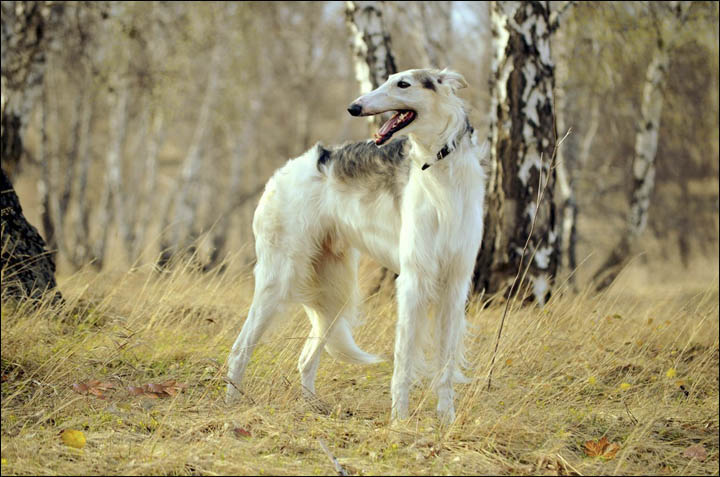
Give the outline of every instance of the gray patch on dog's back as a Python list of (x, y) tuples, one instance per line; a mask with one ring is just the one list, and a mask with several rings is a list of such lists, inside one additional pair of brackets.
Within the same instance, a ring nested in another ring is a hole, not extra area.
[(407, 138), (399, 138), (382, 147), (378, 146), (371, 140), (345, 144), (334, 148), (329, 151), (318, 144), (318, 158), (317, 167), (319, 171), (330, 174), (336, 179), (344, 183), (360, 187), (373, 193), (383, 190), (390, 192), (398, 201), (409, 175), (409, 163), (406, 150)]

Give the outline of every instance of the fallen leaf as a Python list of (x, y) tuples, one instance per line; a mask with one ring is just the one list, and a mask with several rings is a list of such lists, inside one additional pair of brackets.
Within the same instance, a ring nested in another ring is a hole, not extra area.
[(671, 368), (667, 370), (666, 375), (669, 378), (674, 378), (676, 375), (676, 370), (673, 368)]
[(104, 392), (115, 387), (114, 383), (108, 382), (102, 382), (98, 380), (88, 380), (87, 382), (81, 383), (74, 383), (72, 387), (74, 391), (80, 394), (92, 394), (99, 398), (104, 399)]
[(631, 384), (626, 382), (624, 382), (619, 385), (620, 389), (624, 391), (630, 388), (631, 386)]
[(128, 386), (128, 391), (129, 391), (131, 395), (135, 395), (135, 396), (144, 394), (146, 392), (145, 391), (142, 387), (132, 386)]
[(233, 431), (236, 437), (239, 438), (243, 437), (247, 438), (251, 437), (251, 433), (245, 429), (240, 427), (234, 427)]
[(161, 384), (157, 384), (151, 383), (147, 385), (147, 390), (150, 392), (158, 394), (164, 393), (164, 388)]
[(615, 443), (610, 443), (604, 435), (600, 440), (596, 441), (590, 440), (585, 442), (585, 454), (591, 457), (600, 457), (606, 459), (613, 459), (620, 449), (619, 445)]
[(703, 462), (707, 457), (707, 452), (702, 445), (698, 444), (699, 445), (694, 445), (689, 447), (683, 452), (683, 456), (690, 459), (697, 459)]
[(80, 430), (67, 429), (62, 432), (60, 436), (63, 443), (68, 446), (76, 448), (81, 449), (85, 446), (86, 442), (85, 436)]

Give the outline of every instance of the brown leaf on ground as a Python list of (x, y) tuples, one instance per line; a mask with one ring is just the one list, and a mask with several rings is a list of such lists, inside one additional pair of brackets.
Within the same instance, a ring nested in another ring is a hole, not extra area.
[(610, 443), (607, 438), (603, 436), (600, 440), (596, 441), (590, 440), (585, 442), (585, 454), (591, 457), (600, 457), (606, 459), (613, 459), (620, 449), (619, 445), (615, 443)]
[(700, 461), (704, 461), (707, 457), (707, 452), (703, 445), (697, 444), (699, 445), (694, 445), (689, 447), (683, 452), (683, 456), (690, 459), (697, 459)]
[(162, 383), (151, 383), (140, 386), (128, 386), (128, 390), (131, 395), (148, 397), (152, 399), (156, 399), (166, 397), (174, 396), (181, 390), (188, 386), (183, 383), (179, 383), (174, 380), (168, 380)]
[(104, 399), (104, 392), (115, 388), (114, 384), (110, 382), (102, 382), (98, 380), (90, 380), (86, 382), (76, 383), (72, 385), (73, 390), (78, 393), (83, 395), (92, 394), (99, 398)]
[(145, 391), (142, 387), (138, 386), (128, 386), (128, 390), (130, 394), (136, 396), (141, 395), (145, 393)]
[(232, 430), (237, 438), (247, 438), (251, 437), (251, 433), (245, 429), (240, 427), (236, 427)]

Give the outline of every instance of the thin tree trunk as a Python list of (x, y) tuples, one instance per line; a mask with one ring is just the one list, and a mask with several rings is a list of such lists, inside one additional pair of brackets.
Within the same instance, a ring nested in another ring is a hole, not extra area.
[(449, 58), (447, 52), (450, 46), (449, 41), (450, 37), (449, 28), (451, 24), (452, 2), (439, 1), (437, 2), (415, 2), (413, 7), (400, 5), (399, 7), (410, 12), (412, 32), (418, 45), (421, 56), (420, 63), (421, 67), (445, 68), (449, 66)]
[(630, 207), (625, 229), (617, 243), (603, 263), (595, 273), (592, 280), (598, 292), (609, 286), (627, 263), (638, 244), (640, 236), (646, 227), (648, 219), (648, 213), (655, 182), (655, 164), (660, 124), (664, 100), (664, 93), (673, 42), (679, 37), (678, 31), (686, 20), (690, 5), (689, 2), (673, 2), (649, 4), (650, 12), (654, 16), (657, 35), (655, 49), (646, 73), (640, 116), (637, 126), (632, 172), (633, 176), (633, 184), (631, 192)]
[(40, 100), (41, 127), (40, 136), (39, 159), (41, 164), (42, 172), (37, 184), (40, 207), (40, 213), (42, 228), (45, 238), (47, 246), (53, 259), (56, 260), (57, 245), (56, 234), (53, 217), (52, 218), (53, 211), (51, 206), (52, 186), (52, 182), (50, 168), (51, 159), (48, 152), (47, 123), (47, 96), (43, 87)]
[(100, 204), (98, 223), (100, 230), (100, 236), (95, 249), (93, 265), (100, 270), (105, 262), (105, 257), (110, 226), (115, 223), (122, 239), (127, 240), (129, 234), (123, 206), (122, 193), (122, 164), (123, 148), (127, 124), (127, 103), (129, 92), (126, 84), (123, 80), (119, 88), (117, 100), (113, 108), (110, 124), (111, 139), (106, 158), (106, 168), (105, 181)]
[(145, 241), (146, 234), (150, 224), (151, 213), (155, 195), (155, 190), (157, 182), (157, 159), (160, 148), (164, 140), (166, 130), (162, 113), (158, 108), (152, 115), (151, 123), (143, 165), (144, 177), (142, 196), (137, 212), (133, 238), (129, 248), (129, 255), (131, 263), (135, 263), (139, 260)]
[[(558, 215), (561, 221), (558, 247), (560, 251), (558, 267), (569, 274), (568, 281), (573, 288), (577, 289), (575, 269), (577, 265), (576, 254), (578, 202), (576, 195), (576, 172), (578, 165), (574, 137), (566, 146), (558, 149), (556, 156), (556, 162), (558, 202)], [(572, 57), (572, 46), (570, 42), (570, 36), (575, 30), (569, 31), (571, 27), (559, 29), (555, 36), (556, 42), (553, 42), (556, 61), (555, 105), (557, 129), (561, 135), (565, 134), (570, 127), (568, 118), (571, 101), (568, 100), (569, 65)]]
[(651, 196), (655, 181), (655, 162), (660, 122), (664, 99), (663, 90), (666, 79), (669, 60), (668, 53), (661, 43), (656, 49), (647, 70), (643, 95), (641, 114), (637, 128), (633, 161), (633, 181), (627, 225), (620, 239), (593, 277), (593, 281), (596, 285), (596, 291), (603, 290), (611, 284), (629, 260), (636, 241), (646, 227)]
[[(554, 84), (554, 67), (550, 54), (550, 10), (548, 2), (492, 2), (491, 19), (495, 48), (493, 67), (491, 127), (491, 166), (486, 203), (485, 236), (475, 269), (475, 290), (491, 294), (507, 291), (519, 269), (521, 261), (527, 269), (526, 277), (537, 302), (543, 304), (550, 295), (558, 263), (556, 207), (553, 198), (556, 170), (551, 166), (556, 140), (552, 92)], [(530, 234), (534, 219), (534, 230), (524, 257), (522, 257), (524, 245)], [(545, 188), (542, 202), (537, 204), (541, 180)]]
[(217, 93), (219, 68), (221, 52), (220, 42), (216, 41), (210, 60), (207, 83), (196, 126), (190, 146), (182, 167), (180, 179), (176, 185), (177, 195), (173, 194), (175, 205), (174, 214), (166, 213), (162, 231), (161, 254), (158, 263), (159, 267), (166, 267), (176, 256), (187, 251), (194, 239), (193, 227), (197, 219), (198, 203), (198, 189), (203, 161), (202, 150), (210, 115), (210, 109)]
[(91, 159), (89, 152), (90, 137), (93, 112), (91, 93), (84, 90), (79, 93), (82, 97), (80, 112), (77, 170), (77, 179), (74, 184), (74, 189), (71, 195), (74, 200), (74, 208), (75, 212), (73, 248), (68, 255), (74, 266), (79, 268), (88, 261), (92, 249), (90, 240), (89, 221), (90, 212), (87, 199), (87, 185)]

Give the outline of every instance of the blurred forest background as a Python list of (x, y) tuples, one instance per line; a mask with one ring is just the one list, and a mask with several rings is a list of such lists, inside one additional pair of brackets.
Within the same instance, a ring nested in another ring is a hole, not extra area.
[[(254, 260), (251, 217), (264, 183), (287, 159), (298, 156), (319, 140), (328, 145), (371, 137), (367, 122), (350, 117), (344, 109), (359, 93), (344, 2), (52, 2), (62, 15), (50, 16), (46, 27), (52, 30), (41, 93), (28, 118), (25, 153), (17, 163), (2, 162), (17, 191), (27, 217), (57, 253), (58, 272), (64, 276), (83, 266), (122, 269), (158, 261), (161, 250), (193, 249), (202, 268), (215, 269), (230, 253), (246, 265)], [(672, 14), (649, 2), (578, 2), (569, 7), (551, 2), (551, 9), (564, 9), (551, 43), (562, 102), (555, 101), (565, 131), (572, 130), (562, 147), (563, 160), (577, 164), (571, 178), (577, 197), (579, 281), (582, 285), (614, 245), (627, 219), (634, 178), (632, 161), (646, 75), (657, 42), (668, 41), (669, 61), (657, 147), (655, 186), (651, 196), (648, 224), (642, 235), (641, 261), (661, 261), (686, 266), (696, 260), (718, 264), (718, 4), (713, 2), (692, 2), (683, 21), (667, 25), (662, 18)], [(470, 106), (470, 117), (482, 137), (488, 133), (491, 103), (490, 82), (493, 55), (490, 4), (477, 2), (380, 2), (397, 70), (435, 65), (460, 71), (471, 85), (460, 93)]]

